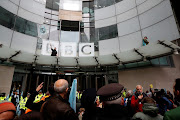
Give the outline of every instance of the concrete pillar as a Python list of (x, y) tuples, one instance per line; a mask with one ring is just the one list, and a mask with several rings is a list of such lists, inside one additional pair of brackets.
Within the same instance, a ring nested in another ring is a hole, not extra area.
[(0, 93), (6, 93), (7, 96), (10, 92), (11, 87), (12, 83), (12, 81), (14, 73), (14, 67), (6, 66), (1, 66), (0, 64)]

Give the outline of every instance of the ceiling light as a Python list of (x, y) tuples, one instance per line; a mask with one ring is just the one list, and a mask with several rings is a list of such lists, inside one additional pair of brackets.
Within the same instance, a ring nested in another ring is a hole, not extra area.
[(147, 61), (147, 60), (145, 56), (143, 58), (144, 63), (145, 62)]
[(177, 49), (174, 49), (173, 53), (176, 55), (180, 54), (179, 53)]

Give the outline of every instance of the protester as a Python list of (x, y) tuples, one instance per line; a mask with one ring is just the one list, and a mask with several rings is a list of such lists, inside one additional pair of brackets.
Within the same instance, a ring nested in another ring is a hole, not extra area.
[(143, 108), (142, 106), (143, 112), (139, 112), (134, 115), (132, 119), (135, 120), (163, 120), (163, 116), (158, 114), (158, 107), (156, 105), (155, 99), (154, 101), (152, 98), (146, 97), (142, 100)]
[(13, 120), (15, 116), (16, 112), (16, 109), (13, 103), (8, 101), (0, 101), (0, 120)]
[(46, 101), (48, 101), (51, 97), (50, 96), (54, 94), (54, 84), (52, 84), (48, 87), (49, 95), (50, 93), (49, 97), (43, 98), (44, 99), (39, 102), (35, 103), (32, 101), (34, 101), (36, 96), (42, 88), (43, 86), (43, 81), (36, 89), (34, 92), (32, 92), (31, 96), (29, 98), (26, 103), (26, 107), (29, 108), (28, 111), (32, 110), (36, 111), (40, 111), (42, 104)]
[(94, 88), (90, 88), (86, 90), (85, 90), (82, 95), (81, 100), (81, 107), (84, 108), (85, 108), (85, 112), (84, 112), (82, 120), (94, 120), (96, 117), (96, 89)]
[[(166, 112), (164, 116), (164, 120), (180, 120), (180, 107), (178, 104), (178, 107), (167, 112)], [(176, 79), (173, 87), (173, 91), (178, 103), (180, 102), (180, 78), (179, 78), (177, 79)]]
[(147, 96), (143, 91), (143, 87), (141, 85), (137, 85), (136, 87), (136, 91), (134, 95), (132, 96), (131, 101), (131, 105), (132, 109), (136, 112), (142, 112), (143, 110), (142, 109), (143, 103), (142, 105), (141, 101), (144, 97), (148, 97)]
[(63, 79), (60, 79), (56, 81), (54, 85), (54, 89), (57, 94), (55, 94), (52, 98), (42, 105), (41, 110), (42, 113), (45, 120), (60, 120), (58, 119), (65, 120), (78, 120), (78, 116), (76, 115), (74, 111), (70, 106), (67, 100), (68, 98), (67, 94), (68, 92), (68, 84), (67, 80)]

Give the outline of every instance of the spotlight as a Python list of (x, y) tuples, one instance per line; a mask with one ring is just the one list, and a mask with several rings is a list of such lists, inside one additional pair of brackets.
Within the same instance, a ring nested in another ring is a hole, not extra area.
[(121, 61), (120, 60), (119, 65), (123, 65), (123, 62)]
[(173, 53), (176, 55), (180, 54), (179, 53), (177, 49), (174, 49)]
[(77, 69), (80, 69), (80, 66), (77, 66)]
[(59, 65), (54, 66), (58, 69), (59, 67)]
[(145, 62), (147, 61), (147, 60), (145, 56), (143, 58), (144, 63)]
[(101, 68), (100, 64), (99, 66), (98, 64), (97, 68)]
[(32, 65), (34, 68), (36, 66), (35, 62), (33, 62)]

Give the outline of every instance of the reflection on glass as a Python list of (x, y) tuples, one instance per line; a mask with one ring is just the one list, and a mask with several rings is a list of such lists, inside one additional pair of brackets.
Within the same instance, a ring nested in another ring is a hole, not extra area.
[(95, 3), (94, 6), (96, 9), (100, 9), (106, 7), (108, 7), (109, 6), (117, 3), (122, 1), (124, 0), (105, 0), (107, 1), (103, 0), (95, 0), (94, 3)]
[(0, 8), (0, 12), (1, 10), (0, 15), (0, 23), (1, 25), (11, 29), (12, 28), (14, 27), (14, 23), (15, 19), (14, 14), (8, 11), (1, 7)]
[(37, 37), (38, 36), (37, 33), (37, 24), (30, 21), (24, 19), (20, 17), (17, 17), (16, 20), (14, 31), (15, 29), (18, 33), (19, 32), (32, 36)]
[(80, 0), (61, 0), (60, 3), (60, 9), (65, 10), (78, 11), (82, 11), (82, 1)]
[(78, 34), (80, 34), (79, 31), (61, 31), (61, 36), (60, 34), (61, 38), (60, 36), (60, 42), (74, 42), (78, 43), (79, 41), (79, 39), (80, 35)]
[(114, 38), (118, 36), (117, 25), (115, 25), (117, 24), (105, 27), (100, 28), (96, 29), (98, 30), (98, 35), (99, 39), (97, 40), (102, 40)]
[(48, 9), (59, 11), (59, 4), (60, 0), (46, 0), (46, 8), (50, 8)]
[(168, 57), (163, 57), (159, 58), (160, 65), (168, 65), (167, 58)]

